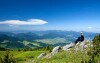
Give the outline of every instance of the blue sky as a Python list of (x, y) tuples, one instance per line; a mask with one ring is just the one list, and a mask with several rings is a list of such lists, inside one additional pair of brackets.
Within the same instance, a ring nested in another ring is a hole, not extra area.
[(71, 31), (69, 30), (78, 31), (83, 31), (96, 32), (100, 32), (100, 1), (98, 0), (0, 0), (0, 30), (66, 30)]

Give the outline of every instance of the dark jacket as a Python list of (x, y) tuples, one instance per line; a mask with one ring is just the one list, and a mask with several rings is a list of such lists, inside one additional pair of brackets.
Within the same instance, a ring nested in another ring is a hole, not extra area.
[(78, 37), (78, 39), (76, 39), (75, 44), (77, 44), (80, 40), (80, 42), (84, 41), (84, 35), (80, 35), (82, 36)]
[(84, 35), (81, 35), (80, 40), (81, 42), (84, 41)]

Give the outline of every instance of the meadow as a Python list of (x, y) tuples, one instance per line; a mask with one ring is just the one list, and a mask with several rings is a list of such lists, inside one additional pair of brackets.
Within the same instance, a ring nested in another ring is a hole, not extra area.
[(92, 58), (92, 54), (90, 52), (91, 49), (87, 48), (86, 50), (82, 51), (78, 50), (80, 51), (76, 51), (72, 49), (69, 51), (61, 51), (54, 55), (49, 58), (45, 58), (37, 59), (32, 62), (25, 62), (28, 63), (100, 63), (100, 54), (94, 57), (94, 59)]
[[(61, 50), (57, 53), (54, 55), (53, 55), (49, 58), (43, 58), (45, 57), (37, 59), (38, 55), (39, 55), (44, 52), (48, 54), (49, 54), (49, 51), (42, 51), (38, 50), (32, 51), (9, 51), (9, 57), (12, 56), (13, 56), (13, 59), (17, 62), (15, 63), (100, 63), (100, 54), (95, 57), (94, 58), (94, 62), (91, 60), (93, 60), (92, 57), (91, 53), (89, 52), (91, 52), (91, 48), (84, 49), (84, 51), (79, 51), (81, 50), (77, 51), (76, 52), (73, 48), (69, 51), (65, 51)], [(4, 58), (4, 56), (6, 53), (6, 51), (0, 51), (0, 57), (3, 58)]]
[[(9, 57), (11, 57), (12, 56), (14, 60), (18, 63), (25, 61), (31, 60), (35, 58), (37, 58), (37, 56), (41, 53), (45, 52), (48, 53), (48, 51), (9, 51)], [(3, 59), (6, 53), (6, 51), (0, 51), (0, 58), (2, 58)]]

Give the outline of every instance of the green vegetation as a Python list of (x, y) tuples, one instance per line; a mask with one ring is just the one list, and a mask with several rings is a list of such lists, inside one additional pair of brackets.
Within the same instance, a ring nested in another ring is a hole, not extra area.
[[(41, 53), (45, 52), (48, 53), (48, 51), (9, 51), (9, 55), (8, 53), (9, 59), (13, 57), (14, 61), (18, 62), (22, 62), (28, 60), (34, 59), (38, 57), (37, 56)], [(0, 62), (2, 58), (3, 59), (5, 59), (5, 54), (7, 54), (6, 51), (0, 51), (0, 58), (1, 58), (0, 60)]]
[(89, 56), (84, 53), (84, 54), (80, 51), (77, 52), (73, 51), (69, 51), (65, 52), (67, 51), (64, 51), (60, 52), (56, 54), (50, 58), (45, 59), (47, 58), (39, 59), (38, 59), (32, 63), (79, 63), (84, 62), (82, 63), (87, 62), (88, 63), (89, 57)]
[(83, 50), (85, 51), (76, 51), (72, 49), (69, 51), (61, 51), (54, 55), (49, 58), (45, 58), (37, 59), (33, 62), (28, 62), (31, 63), (100, 63), (100, 53), (99, 55), (94, 57), (94, 60), (92, 56), (94, 55), (91, 54), (90, 56), (88, 52), (89, 50), (92, 54), (91, 48), (90, 47), (86, 49)]
[[(92, 43), (93, 43), (93, 47), (91, 47), (92, 44), (90, 44), (90, 46), (87, 49), (84, 49), (84, 51), (76, 51), (73, 49), (71, 51), (61, 51), (58, 53), (54, 55), (51, 58), (42, 58), (42, 59), (38, 59), (31, 63), (100, 63), (100, 35), (98, 35), (94, 37), (93, 42)], [(89, 44), (89, 43), (88, 43)]]
[[(49, 53), (50, 53), (53, 48), (53, 46), (55, 46), (63, 44), (70, 42), (70, 38), (72, 40), (73, 38), (71, 36), (76, 37), (76, 36), (71, 35), (70, 37), (70, 35), (68, 36), (65, 35), (67, 34), (63, 34), (64, 36), (63, 38), (61, 34), (60, 36), (60, 33), (56, 34), (56, 33), (51, 36), (50, 35), (52, 34), (47, 34), (39, 36), (35, 34), (32, 35), (32, 33), (30, 34), (26, 33), (28, 34), (11, 34), (14, 36), (1, 35), (0, 42), (0, 63), (100, 63), (100, 35), (95, 36), (93, 40), (94, 41), (89, 43), (94, 46), (92, 48), (91, 46), (86, 49), (83, 50), (85, 51), (75, 51), (73, 48), (69, 51), (62, 51), (62, 50), (56, 54), (52, 56), (49, 58), (45, 58), (37, 59), (37, 56), (44, 52), (48, 54)], [(33, 37), (31, 38), (28, 37)], [(8, 51), (5, 50), (10, 50)], [(89, 44), (88, 42), (87, 44)]]
[[(67, 31), (53, 30), (52, 31), (48, 30), (49, 31), (33, 31), (19, 32), (0, 32), (0, 47), (7, 48), (13, 48), (11, 49), (20, 48), (26, 48), (24, 47), (33, 48), (44, 47), (48, 45), (51, 45), (56, 46), (58, 45), (62, 46), (66, 44), (67, 43), (74, 42), (77, 37), (79, 36), (79, 32), (71, 31)], [(86, 40), (87, 39), (89, 39), (87, 38), (93, 39), (93, 37), (94, 37), (96, 33), (84, 32)]]
[[(31, 49), (31, 48), (15, 49), (15, 50), (9, 49), (9, 51), (7, 50), (7, 51), (0, 51), (0, 61), (1, 61), (1, 63), (3, 63), (4, 62), (5, 63), (5, 59), (6, 59), (10, 61), (7, 61), (6, 63), (8, 62), (8, 63), (15, 62), (17, 63), (18, 62), (19, 63), (19, 62), (28, 61), (28, 60), (33, 60), (33, 59), (36, 59), (38, 55), (42, 53), (45, 52), (45, 53), (49, 53), (52, 50), (53, 47), (51, 46), (42, 47), (42, 48)], [(9, 52), (9, 53), (8, 53)], [(6, 55), (6, 56), (5, 56)]]
[(100, 63), (100, 34), (98, 35), (96, 35), (93, 40), (93, 47), (91, 51), (90, 50), (91, 55), (90, 53), (91, 58), (90, 59), (90, 63)]
[(2, 59), (0, 56), (0, 63), (14, 63), (17, 62), (13, 59), (13, 55), (10, 55), (8, 50), (7, 52), (6, 50), (4, 57)]
[(37, 42), (41, 42), (52, 45), (59, 43), (65, 43), (69, 41), (65, 41), (67, 40), (65, 38), (61, 38), (57, 37), (57, 38), (50, 39), (46, 39), (36, 40)]
[(93, 40), (93, 45), (94, 45), (93, 49), (95, 54), (98, 55), (96, 54), (100, 54), (100, 34), (96, 36), (95, 36)]

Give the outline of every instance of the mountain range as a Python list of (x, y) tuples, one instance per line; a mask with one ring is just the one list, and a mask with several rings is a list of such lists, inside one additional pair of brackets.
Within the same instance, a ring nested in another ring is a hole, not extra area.
[[(21, 30), (17, 31), (13, 31), (5, 32), (0, 32), (0, 47), (7, 48), (22, 48), (26, 47), (31, 48), (35, 48), (47, 46), (49, 45), (54, 46), (60, 45), (61, 46), (65, 45), (71, 42), (75, 42), (76, 39), (78, 39), (76, 38), (80, 36), (80, 32), (72, 31), (68, 31), (54, 30), (40, 31), (30, 31)], [(85, 40), (89, 40), (93, 39), (93, 37), (98, 33), (88, 32), (84, 32)]]

